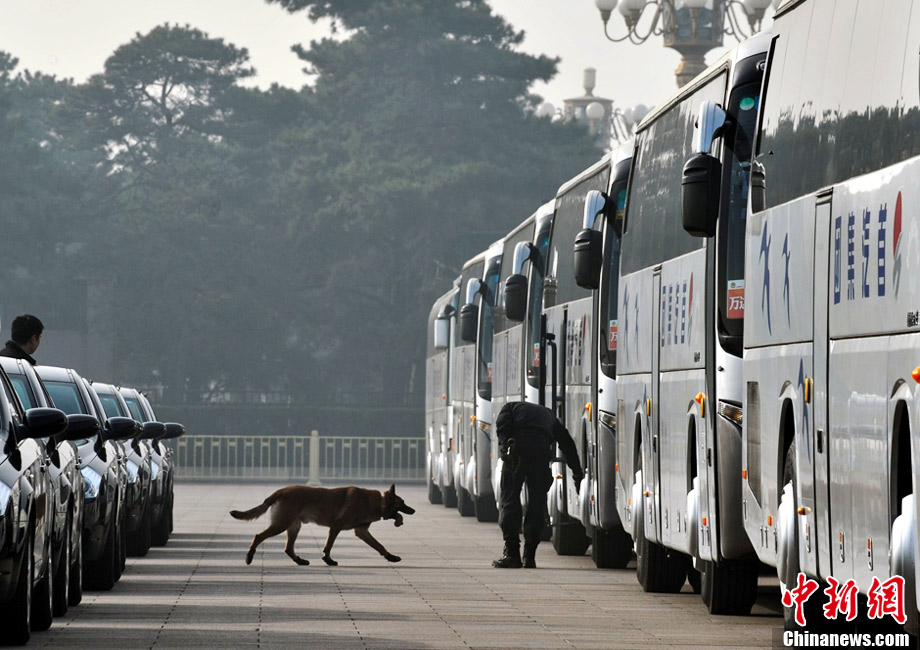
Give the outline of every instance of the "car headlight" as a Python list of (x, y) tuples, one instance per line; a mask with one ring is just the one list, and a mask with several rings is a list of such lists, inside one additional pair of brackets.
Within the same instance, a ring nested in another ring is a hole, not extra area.
[(88, 500), (94, 499), (98, 497), (102, 480), (102, 475), (92, 468), (88, 466), (81, 467), (81, 473), (84, 479), (84, 488), (85, 498)]
[(151, 479), (155, 481), (159, 475), (160, 469), (159, 463), (154, 460), (151, 463)]
[(0, 480), (0, 516), (5, 516), (10, 503), (11, 504), (12, 488)]
[(136, 482), (138, 478), (139, 468), (138, 464), (132, 460), (128, 459), (126, 465), (128, 476), (128, 482), (132, 483)]

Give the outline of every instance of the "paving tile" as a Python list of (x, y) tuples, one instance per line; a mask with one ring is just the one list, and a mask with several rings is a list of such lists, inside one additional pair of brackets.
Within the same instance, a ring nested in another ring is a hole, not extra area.
[(371, 527), (375, 538), (404, 560), (390, 564), (351, 534), (340, 534), (332, 554), (341, 565), (329, 568), (320, 559), (327, 531), (307, 524), (297, 541), (297, 552), (312, 564), (298, 567), (283, 552), (283, 535), (263, 543), (249, 567), (243, 561), (252, 536), (266, 526), (266, 521), (240, 522), (229, 517), (228, 510), (257, 504), (278, 485), (180, 483), (176, 486), (175, 531), (166, 547), (153, 548), (145, 558), (130, 558), (123, 578), (111, 592), (86, 592), (83, 603), (55, 621), (50, 631), (33, 634), (31, 647), (103, 648), (354, 649), (529, 648), (737, 648), (739, 639), (750, 648), (772, 647), (773, 631), (782, 627), (776, 581), (762, 580), (761, 595), (752, 617), (710, 617), (698, 597), (685, 585), (683, 594), (645, 594), (636, 583), (634, 570), (596, 570), (589, 556), (558, 557), (549, 543), (539, 546), (536, 570), (495, 570), (489, 565), (502, 551), (499, 527), (459, 516), (456, 510), (428, 504), (423, 486), (398, 486), (399, 493), (417, 510), (399, 529), (384, 521)]

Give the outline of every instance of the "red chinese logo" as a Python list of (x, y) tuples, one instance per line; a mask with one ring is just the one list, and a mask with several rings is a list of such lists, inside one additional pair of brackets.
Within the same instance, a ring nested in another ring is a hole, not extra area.
[(850, 579), (845, 583), (842, 584), (833, 577), (828, 577), (828, 587), (823, 591), (828, 597), (828, 602), (823, 606), (825, 618), (834, 620), (840, 615), (846, 614), (846, 621), (851, 621), (855, 619), (857, 615), (857, 599), (858, 589), (854, 580)]
[(890, 614), (899, 624), (904, 624), (906, 620), (903, 598), (904, 590), (904, 578), (900, 576), (894, 576), (881, 583), (878, 578), (874, 577), (868, 593), (868, 618), (878, 619)]
[(804, 605), (814, 592), (818, 590), (819, 586), (817, 582), (811, 579), (807, 579), (804, 573), (799, 573), (797, 579), (797, 587), (791, 590), (785, 590), (782, 597), (782, 604), (787, 607), (795, 606), (795, 617), (796, 623), (800, 626), (805, 626)]

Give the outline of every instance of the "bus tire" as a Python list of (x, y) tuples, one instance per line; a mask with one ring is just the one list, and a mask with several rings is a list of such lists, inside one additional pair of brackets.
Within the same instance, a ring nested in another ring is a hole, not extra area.
[(492, 496), (488, 496), (482, 497), (477, 497), (474, 501), (474, 510), (477, 521), (482, 522), (494, 523), (498, 521), (498, 508), (495, 500)]
[(466, 489), (459, 487), (457, 490), (457, 508), (461, 516), (468, 517), (475, 515), (474, 509), (473, 500), (470, 494)]
[(437, 505), (442, 503), (442, 496), (440, 488), (435, 484), (434, 479), (429, 479), (428, 492), (428, 497), (429, 503)]
[(557, 555), (568, 556), (583, 556), (590, 544), (590, 539), (587, 537), (584, 526), (577, 520), (563, 513), (557, 513), (553, 523), (551, 540)]
[(443, 505), (447, 508), (453, 508), (457, 507), (457, 497), (456, 490), (453, 485), (447, 485), (441, 490)]
[(741, 560), (739, 561), (725, 561), (718, 563), (701, 561), (701, 592), (703, 600), (712, 615), (749, 615), (757, 596), (759, 566), (756, 561)]
[[(645, 592), (656, 593), (678, 593), (686, 580), (689, 566), (689, 557), (679, 552), (668, 549), (663, 546), (649, 540), (645, 535), (645, 527), (646, 511), (643, 503), (640, 503), (637, 515), (637, 537), (635, 541), (635, 547), (637, 559), (637, 580)], [(641, 449), (639, 459), (639, 468), (641, 471)]]
[(595, 528), (591, 554), (593, 560), (597, 568), (606, 569), (622, 569), (626, 567), (632, 558), (632, 541), (628, 534), (619, 526), (609, 530)]

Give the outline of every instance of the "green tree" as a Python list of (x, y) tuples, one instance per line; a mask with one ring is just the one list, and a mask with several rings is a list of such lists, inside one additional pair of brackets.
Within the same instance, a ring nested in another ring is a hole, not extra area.
[(557, 186), (600, 156), (581, 127), (554, 124), (533, 115), (538, 99), (528, 94), (530, 86), (555, 74), (555, 61), (518, 52), (523, 35), (513, 30), (481, 0), (271, 0), (291, 11), (307, 10), (310, 19), (331, 18), (339, 33), (295, 50), (317, 79), (309, 99), (314, 121), (300, 138), (316, 176), (310, 180), (310, 210), (294, 215), (292, 246), (311, 252), (310, 285), (321, 283), (314, 295), (328, 313), (329, 326), (302, 333), (302, 339), (318, 338), (329, 344), (328, 371), (336, 383), (366, 393), (374, 390), (388, 403), (421, 399), (426, 314), (434, 298), (447, 289), (464, 261), (498, 239), (554, 194)]

